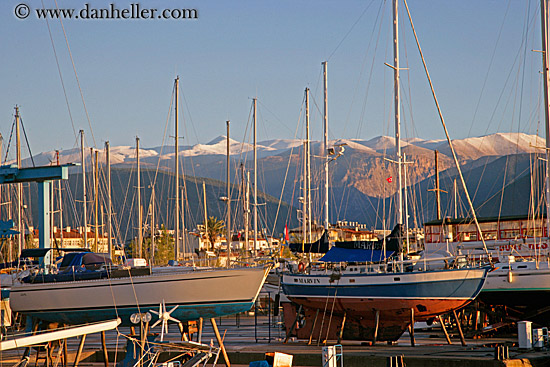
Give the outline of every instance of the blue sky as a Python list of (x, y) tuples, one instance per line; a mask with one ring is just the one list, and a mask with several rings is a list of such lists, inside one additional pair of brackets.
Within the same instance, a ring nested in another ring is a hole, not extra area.
[[(173, 121), (167, 125), (174, 77), (180, 75), (184, 121), (181, 126), (185, 144), (205, 143), (225, 133), (225, 120), (230, 119), (233, 139), (242, 140), (249, 120), (251, 97), (258, 96), (259, 140), (294, 138), (297, 125), (300, 121), (304, 87), (311, 87), (313, 139), (321, 139), (322, 82), (321, 61), (329, 61), (329, 112), (330, 138), (372, 138), (382, 134), (392, 135), (392, 72), (383, 62), (391, 62), (391, 2), (379, 0), (175, 1), (141, 0), (141, 7), (198, 9), (199, 18), (195, 20), (63, 20), (64, 26), (93, 131), (94, 143), (59, 20), (48, 20), (73, 120), (69, 115), (47, 24), (32, 15), (23, 21), (15, 18), (14, 9), (19, 1), (0, 2), (0, 26), (2, 50), (0, 73), (0, 133), (8, 140), (15, 105), (19, 104), (32, 152), (74, 148), (78, 142), (73, 130), (85, 129), (88, 145), (102, 148), (106, 139), (113, 145), (133, 145), (137, 135), (143, 147), (161, 146), (166, 125), (172, 135)], [(452, 138), (462, 138), (497, 132), (519, 131), (533, 133), (540, 129), (540, 54), (530, 50), (540, 49), (539, 2), (515, 1), (442, 1), (410, 0), (410, 8)], [(400, 2), (401, 50), (402, 76), (404, 136), (431, 139), (444, 138), (404, 10)], [(79, 0), (56, 0), (59, 7), (82, 8), (86, 2)], [(31, 9), (43, 6), (40, 0), (24, 0)], [(88, 1), (96, 8), (109, 6), (110, 1)], [(129, 7), (131, 1), (115, 1), (117, 8)], [(55, 8), (55, 1), (43, 0), (46, 7)], [(297, 137), (304, 135), (300, 126)]]

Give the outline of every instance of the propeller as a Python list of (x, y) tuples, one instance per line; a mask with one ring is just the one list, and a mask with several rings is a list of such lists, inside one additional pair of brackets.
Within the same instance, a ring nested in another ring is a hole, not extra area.
[(169, 311), (166, 310), (164, 298), (159, 305), (159, 311), (149, 310), (154, 314), (158, 315), (159, 319), (150, 327), (153, 328), (160, 323), (161, 325), (161, 336), (160, 340), (162, 343), (165, 329), (168, 334), (168, 321), (172, 321), (177, 323), (181, 322), (170, 315), (170, 314), (180, 306), (178, 304)]

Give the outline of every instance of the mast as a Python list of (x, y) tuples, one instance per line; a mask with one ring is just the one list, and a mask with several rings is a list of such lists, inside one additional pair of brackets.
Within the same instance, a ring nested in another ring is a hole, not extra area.
[(110, 145), (108, 140), (105, 143), (106, 156), (107, 178), (107, 183), (108, 203), (107, 214), (108, 236), (108, 252), (111, 257), (113, 255), (112, 242), (112, 223), (111, 218), (112, 220), (111, 185), (111, 178), (110, 155)]
[(84, 236), (84, 247), (88, 249), (89, 245), (87, 239), (87, 201), (86, 186), (85, 165), (84, 142), (84, 130), (80, 130), (81, 144), (81, 154), (82, 176), (83, 198), (83, 212), (84, 228), (83, 232)]
[(457, 186), (456, 177), (453, 182), (454, 203), (454, 215), (455, 219), (458, 218), (458, 214), (457, 199)]
[(142, 220), (141, 197), (141, 185), (140, 168), (140, 164), (139, 149), (140, 141), (139, 137), (136, 137), (136, 147), (137, 179), (137, 199), (138, 221), (138, 233), (137, 240), (138, 250), (137, 257), (140, 258), (142, 257), (142, 248), (143, 244), (142, 231)]
[[(59, 215), (60, 237), (60, 247), (63, 248), (64, 237), (63, 234), (63, 216), (62, 195), (62, 185), (61, 187), (62, 180), (58, 180), (58, 205)], [(57, 163), (57, 165), (60, 165), (59, 160), (59, 151), (56, 151)]]
[(303, 171), (302, 175), (303, 183), (303, 190), (302, 211), (302, 252), (305, 252), (305, 244), (307, 241), (307, 177), (307, 142), (303, 141)]
[(435, 150), (435, 168), (436, 180), (435, 185), (436, 195), (437, 215), (437, 219), (440, 220), (441, 218), (440, 197), (440, 189), (438, 162), (438, 152), (439, 151)]
[(323, 155), (324, 159), (324, 171), (325, 175), (324, 190), (325, 197), (324, 208), (324, 227), (327, 232), (329, 228), (329, 182), (328, 159), (328, 94), (327, 71), (327, 61), (323, 62), (324, 90), (324, 151)]
[(98, 152), (96, 149), (95, 153), (94, 170), (94, 202), (95, 224), (95, 248), (98, 252), (99, 236), (99, 218), (98, 214), (99, 206), (99, 202), (98, 198), (99, 192), (98, 167)]
[(250, 197), (250, 173), (248, 170), (246, 173), (246, 181), (245, 202), (245, 244), (246, 256), (248, 259), (249, 243), (249, 215), (250, 209), (249, 211)]
[[(21, 254), (23, 247), (23, 240), (22, 215), (22, 183), (17, 183), (16, 187), (17, 189), (17, 229), (19, 233), (17, 237), (18, 237), (18, 259)], [(21, 156), (20, 133), (20, 122), (19, 107), (17, 106), (15, 107), (16, 129), (16, 163), (18, 169), (22, 168)]]
[(227, 188), (227, 262), (226, 267), (229, 268), (230, 266), (230, 261), (231, 239), (231, 204), (230, 181), (230, 124), (230, 120), (226, 121), (227, 131), (227, 154), (226, 156), (227, 160), (226, 164), (227, 168), (226, 174)]
[(548, 7), (547, 0), (541, 0), (541, 34), (543, 63), (544, 85), (544, 102), (545, 122), (546, 144), (546, 183), (545, 187), (546, 195), (546, 237), (550, 236), (550, 156), (549, 152), (550, 148), (550, 124), (549, 91), (549, 70), (548, 47)]
[(178, 261), (180, 256), (179, 249), (179, 239), (180, 235), (179, 224), (180, 219), (179, 216), (179, 169), (178, 144), (178, 110), (179, 88), (179, 77), (177, 77), (175, 81), (175, 182), (175, 229), (174, 250), (175, 260)]
[(154, 262), (155, 250), (155, 240), (154, 236), (155, 232), (155, 189), (154, 185), (151, 185), (151, 205), (150, 209), (151, 219), (151, 229), (150, 233), (151, 237), (151, 255), (150, 253), (151, 260), (151, 264), (155, 263)]
[[(205, 239), (207, 243), (207, 245), (209, 245), (209, 241), (208, 232), (208, 223), (207, 208), (206, 189), (205, 185), (205, 181), (204, 180), (202, 184), (203, 188), (204, 208), (204, 219), (205, 235)], [(209, 250), (209, 246), (208, 247), (207, 250)]]
[(393, 65), (394, 73), (394, 100), (395, 134), (396, 155), (398, 166), (397, 184), (398, 186), (398, 201), (397, 220), (397, 224), (403, 224), (403, 216), (402, 209), (403, 211), (402, 178), (402, 159), (400, 137), (400, 112), (399, 67), (399, 51), (398, 28), (398, 0), (393, 0), (393, 16), (394, 56), (394, 61)]
[(311, 215), (311, 172), (310, 149), (310, 138), (309, 115), (309, 88), (306, 88), (306, 158), (307, 188), (306, 192), (307, 204), (307, 229), (308, 243), (311, 243), (312, 233), (311, 224), (312, 220)]
[(258, 248), (258, 235), (257, 237), (258, 224), (257, 220), (258, 214), (257, 210), (258, 206), (257, 193), (257, 144), (256, 140), (257, 136), (257, 118), (256, 114), (257, 110), (257, 100), (255, 97), (253, 100), (253, 120), (254, 124), (253, 131), (253, 147), (254, 155), (253, 153), (254, 167), (254, 214), (253, 218), (254, 230), (254, 256)]

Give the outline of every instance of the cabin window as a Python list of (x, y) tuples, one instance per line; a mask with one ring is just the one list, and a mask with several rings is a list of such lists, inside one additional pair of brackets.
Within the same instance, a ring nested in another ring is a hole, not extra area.
[(394, 277), (394, 281), (400, 281), (400, 277)]

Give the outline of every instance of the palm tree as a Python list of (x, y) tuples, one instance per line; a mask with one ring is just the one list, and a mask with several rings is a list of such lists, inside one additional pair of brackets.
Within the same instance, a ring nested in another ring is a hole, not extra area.
[(207, 231), (206, 235), (209, 241), (212, 250), (213, 248), (214, 250), (214, 244), (217, 237), (224, 232), (225, 228), (225, 224), (223, 220), (218, 220), (218, 218), (212, 216), (208, 218), (207, 225)]

